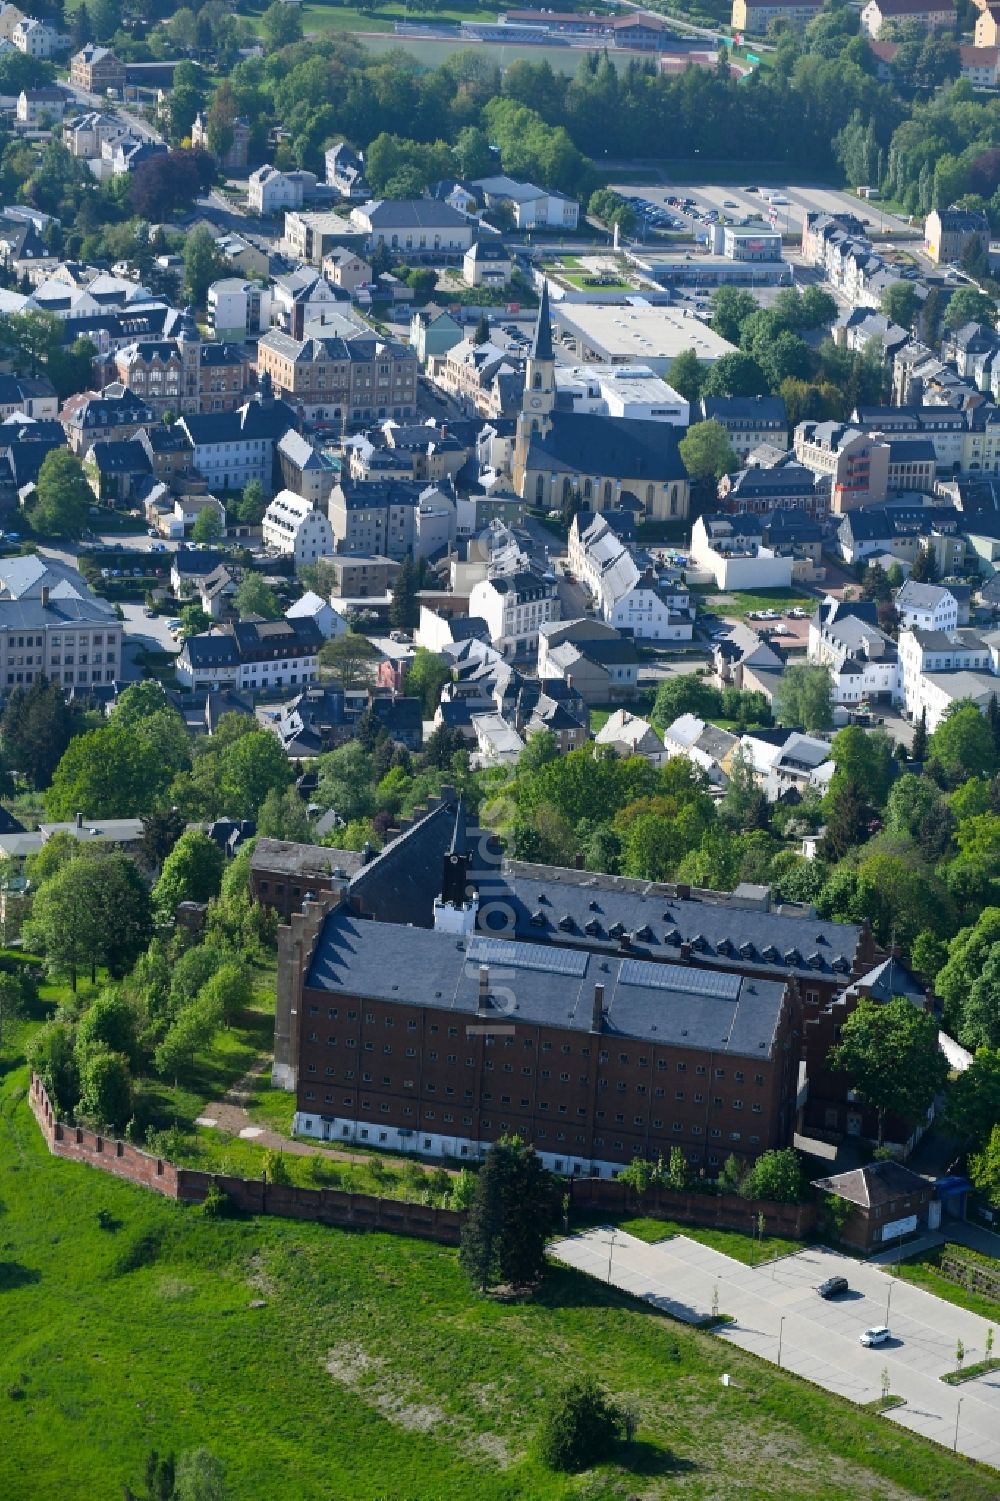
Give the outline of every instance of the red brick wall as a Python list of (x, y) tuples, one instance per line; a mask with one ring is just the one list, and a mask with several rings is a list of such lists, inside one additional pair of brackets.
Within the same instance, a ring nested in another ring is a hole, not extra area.
[(663, 1188), (652, 1188), (643, 1193), (636, 1191), (622, 1180), (594, 1179), (571, 1179), (570, 1187), (572, 1203), (575, 1208), (592, 1207), (612, 1211), (661, 1216), (698, 1226), (733, 1229), (750, 1233), (756, 1229), (757, 1216), (763, 1213), (766, 1234), (802, 1239), (815, 1227), (817, 1216), (816, 1204), (810, 1203), (793, 1205), (767, 1201), (752, 1201), (735, 1195), (687, 1194)]
[(217, 1185), (240, 1211), (257, 1214), (267, 1213), (349, 1228), (378, 1230), (411, 1235), (457, 1246), (465, 1213), (329, 1189), (318, 1190), (269, 1184), (179, 1167), (118, 1139), (103, 1137), (85, 1128), (66, 1125), (56, 1120), (42, 1082), (33, 1074), (28, 1100), (50, 1151), (55, 1156), (81, 1162), (182, 1202), (201, 1203), (213, 1183)]

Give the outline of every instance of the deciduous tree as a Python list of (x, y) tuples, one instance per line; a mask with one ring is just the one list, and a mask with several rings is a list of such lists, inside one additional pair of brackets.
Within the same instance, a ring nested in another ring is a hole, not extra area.
[(883, 1143), (886, 1114), (898, 1115), (912, 1125), (926, 1110), (947, 1081), (948, 1065), (938, 1045), (938, 1024), (930, 1013), (917, 1009), (903, 996), (882, 1003), (864, 996), (842, 1027), (840, 1040), (830, 1052), (830, 1066), (846, 1074), (858, 1097), (878, 1113), (878, 1145)]

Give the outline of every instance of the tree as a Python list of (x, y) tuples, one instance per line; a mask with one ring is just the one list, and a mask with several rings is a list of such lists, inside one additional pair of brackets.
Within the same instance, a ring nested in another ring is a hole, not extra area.
[(892, 589), (886, 571), (878, 561), (867, 564), (862, 581), (862, 599), (882, 603), (888, 603), (892, 597)]
[(259, 480), (253, 479), (246, 484), (239, 499), (229, 505), (229, 512), (236, 521), (243, 525), (255, 526), (260, 524), (267, 505), (267, 496), (263, 486)]
[(721, 337), (733, 344), (739, 344), (741, 325), (758, 311), (758, 302), (751, 293), (732, 286), (721, 286), (714, 290), (711, 297), (712, 312), (711, 327)]
[(229, 1494), (225, 1483), (223, 1466), (205, 1447), (181, 1454), (178, 1461), (172, 1501), (226, 1501)]
[(75, 719), (60, 685), (39, 674), (27, 688), (17, 686), (9, 693), (0, 721), (0, 738), (7, 766), (25, 775), (36, 790), (47, 788), (73, 734)]
[(914, 284), (907, 280), (899, 280), (890, 286), (883, 292), (880, 302), (880, 310), (890, 320), (907, 331), (912, 331), (919, 311), (919, 298)]
[(668, 370), (668, 384), (694, 407), (701, 395), (709, 367), (698, 360), (693, 350), (685, 350), (674, 358)]
[(852, 848), (862, 843), (867, 836), (869, 825), (869, 812), (860, 789), (855, 782), (845, 778), (836, 790), (832, 790), (826, 802), (827, 817), (825, 833), (822, 846), (823, 860), (834, 861), (841, 860)]
[(733, 352), (723, 356), (712, 365), (707, 375), (702, 389), (704, 395), (719, 396), (750, 396), (767, 394), (768, 382), (758, 361), (751, 355), (740, 352)]
[(406, 681), (407, 692), (421, 699), (425, 718), (432, 718), (439, 704), (442, 687), (451, 679), (451, 670), (447, 662), (435, 653), (419, 647), (407, 672)]
[(210, 185), (215, 173), (215, 166), (210, 153), (202, 149), (181, 148), (147, 158), (139, 163), (131, 175), (128, 192), (128, 204), (135, 213), (145, 219), (156, 217), (157, 212), (166, 217), (177, 211), (189, 209), (201, 192)]
[(92, 1002), (78, 1024), (76, 1039), (76, 1053), (82, 1069), (91, 1056), (100, 1052), (112, 1053), (124, 1056), (130, 1067), (136, 1067), (139, 1061), (138, 1020), (135, 1010), (123, 994), (115, 989), (106, 989)]
[(93, 1123), (99, 1129), (108, 1126), (119, 1132), (123, 1130), (133, 1114), (133, 1097), (132, 1080), (127, 1059), (123, 1055), (111, 1053), (101, 1049), (91, 1054), (81, 1070), (80, 1079), (81, 1090), (77, 1114)]
[(997, 767), (998, 757), (989, 726), (976, 704), (968, 700), (959, 700), (949, 706), (944, 718), (930, 737), (928, 744), (929, 756), (943, 767), (948, 776), (957, 782), (978, 776), (987, 777), (993, 775)]
[(208, 286), (226, 272), (227, 263), (217, 248), (211, 232), (205, 226), (199, 226), (186, 238), (183, 253), (185, 272), (185, 291), (191, 302), (198, 306), (204, 306)]
[(266, 52), (276, 51), (301, 40), (303, 32), (300, 8), (294, 5), (283, 3), (283, 0), (273, 0), (261, 17), (260, 29)]
[(94, 497), (85, 477), (81, 460), (66, 449), (54, 449), (46, 455), (39, 470), (35, 499), (29, 511), (32, 528), (43, 536), (79, 538), (86, 527), (89, 509)]
[(105, 964), (113, 975), (123, 975), (131, 968), (148, 941), (151, 929), (149, 892), (133, 860), (121, 854), (95, 856), (83, 854), (65, 863), (36, 894), (25, 930), (52, 968), (69, 973), (72, 990), (76, 991), (78, 968), (88, 962), (94, 975), (98, 964)]
[(697, 673), (686, 673), (664, 680), (658, 687), (653, 709), (650, 718), (655, 727), (663, 729), (669, 726), (681, 715), (692, 714), (705, 719), (721, 716), (723, 709), (722, 694), (712, 683)]
[(985, 324), (991, 331), (996, 325), (997, 307), (995, 300), (977, 288), (970, 286), (962, 286), (952, 292), (944, 316), (944, 323), (947, 328), (957, 329), (969, 323)]
[(986, 1196), (994, 1206), (1000, 1205), (1000, 1124), (996, 1124), (993, 1128), (987, 1141), (981, 1152), (974, 1154), (969, 1160), (969, 1175), (975, 1187)]
[(192, 531), (192, 539), (196, 542), (214, 546), (221, 542), (224, 535), (224, 531), (221, 518), (215, 506), (207, 506), (199, 514), (195, 521)]
[(901, 1116), (908, 1124), (916, 1121), (928, 1108), (947, 1081), (948, 1065), (938, 1046), (938, 1023), (928, 1012), (918, 1010), (903, 996), (881, 1003), (863, 995), (851, 1016), (843, 1023), (840, 1040), (830, 1052), (830, 1065), (846, 1074), (859, 1098), (878, 1113), (878, 1145), (882, 1146), (886, 1114)]
[(0, 1049), (3, 1048), (10, 1029), (24, 1014), (29, 997), (29, 990), (19, 974), (0, 971)]
[(504, 1137), (491, 1146), (476, 1180), (476, 1189), (461, 1236), (460, 1262), (467, 1275), (483, 1292), (496, 1285), (528, 1286), (540, 1280), (545, 1270), (544, 1245), (554, 1211), (553, 1181), (532, 1147), (517, 1137)]
[(198, 994), (199, 999), (208, 1011), (218, 1012), (227, 1028), (250, 1007), (253, 999), (253, 986), (249, 971), (243, 966), (233, 961), (220, 966), (206, 982)]
[(307, 844), (315, 842), (307, 807), (296, 787), (290, 786), (283, 791), (274, 788), (270, 790), (262, 803), (257, 821), (257, 832), (259, 836)]
[(191, 1063), (196, 1053), (210, 1043), (222, 1021), (221, 1012), (202, 991), (195, 1000), (179, 1012), (155, 1052), (155, 1066), (162, 1075), (176, 1079), (183, 1068)]
[(210, 630), (213, 623), (211, 618), (200, 604), (192, 603), (183, 607), (180, 613), (181, 626), (180, 633), (185, 639), (192, 636), (200, 635)]
[(472, 335), (472, 343), (477, 346), (483, 345), (489, 341), (490, 335), (490, 327), (488, 318), (485, 314), (481, 314), (477, 322)]
[(223, 869), (223, 855), (217, 844), (205, 834), (192, 830), (182, 834), (163, 863), (161, 875), (153, 890), (153, 903), (161, 918), (168, 919), (173, 917), (179, 904), (184, 901), (205, 902), (219, 893)]
[(915, 582), (933, 583), (937, 581), (938, 575), (938, 569), (935, 554), (929, 546), (920, 546), (917, 551), (911, 569), (911, 579)]
[(726, 428), (714, 419), (693, 424), (678, 445), (681, 457), (689, 474), (693, 479), (706, 478), (721, 479), (722, 475), (739, 470), (740, 461), (732, 445)]
[(946, 1105), (946, 1124), (972, 1148), (978, 1150), (985, 1146), (995, 1125), (1000, 1119), (1000, 1049), (979, 1048), (968, 1068), (958, 1074), (951, 1086)]
[(393, 590), (389, 613), (390, 624), (396, 629), (409, 630), (415, 628), (419, 621), (419, 603), (417, 597), (417, 577), (415, 568), (409, 557), (403, 559)]
[(377, 653), (367, 638), (356, 632), (350, 631), (324, 643), (318, 654), (319, 667), (329, 669), (346, 690), (359, 681), (368, 680), (377, 658)]
[(10, 359), (17, 373), (26, 373), (33, 377), (38, 375), (42, 367), (47, 366), (55, 351), (61, 346), (62, 332), (60, 321), (51, 313), (39, 310), (26, 311), (0, 317), (0, 344)]
[(73, 1113), (79, 1098), (80, 1082), (72, 1028), (67, 1022), (50, 1021), (35, 1034), (28, 1049), (28, 1063), (41, 1080), (57, 1115), (65, 1119)]
[(743, 1191), (748, 1198), (772, 1200), (784, 1203), (798, 1203), (803, 1196), (805, 1187), (801, 1163), (797, 1152), (791, 1148), (766, 1151), (756, 1160), (743, 1184)]
[(840, 730), (833, 738), (830, 749), (830, 756), (836, 768), (830, 788), (835, 788), (838, 780), (851, 780), (856, 784), (865, 800), (876, 807), (882, 807), (885, 803), (894, 773), (893, 741), (882, 731), (867, 732), (859, 726), (853, 725)]
[(72, 819), (79, 810), (91, 818), (136, 817), (162, 801), (174, 776), (190, 766), (190, 753), (182, 722), (177, 732), (179, 716), (170, 711), (134, 725), (121, 725), (112, 719), (95, 730), (73, 737), (57, 766), (45, 798), (47, 815), (54, 819)]
[[(562, 1471), (575, 1471), (585, 1469), (607, 1458), (626, 1433), (626, 1415), (594, 1378), (587, 1376), (572, 1381), (554, 1398), (544, 1420), (539, 1438), (539, 1455), (550, 1468)], [(634, 1419), (629, 1414), (628, 1429), (634, 1431)]]
[(89, 10), (94, 39), (102, 43), (109, 43), (122, 25), (122, 8), (120, 0), (89, 0)]
[(241, 621), (256, 616), (266, 620), (278, 620), (282, 613), (281, 606), (273, 590), (268, 586), (260, 575), (252, 572), (246, 572), (236, 592), (234, 602)]
[(911, 748), (911, 757), (913, 761), (921, 764), (926, 760), (929, 742), (927, 729), (926, 708), (921, 708), (920, 714), (914, 726), (914, 731)]
[(784, 725), (799, 726), (811, 733), (831, 728), (833, 720), (832, 686), (828, 668), (817, 665), (794, 665), (786, 668), (779, 682), (775, 714), (777, 720)]

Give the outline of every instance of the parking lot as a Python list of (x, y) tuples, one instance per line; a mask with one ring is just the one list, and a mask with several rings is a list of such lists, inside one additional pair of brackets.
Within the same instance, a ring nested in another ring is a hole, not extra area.
[[(711, 1317), (716, 1290), (719, 1311), (735, 1319), (716, 1334), (761, 1358), (784, 1367), (852, 1401), (865, 1404), (881, 1396), (881, 1371), (887, 1368), (891, 1393), (905, 1398), (905, 1404), (885, 1416), (948, 1447), (956, 1444), (959, 1451), (1000, 1469), (1000, 1371), (951, 1387), (938, 1378), (955, 1367), (956, 1341), (963, 1340), (966, 1365), (985, 1359), (986, 1324), (982, 1319), (898, 1279), (882, 1267), (813, 1247), (753, 1268), (680, 1235), (652, 1246), (622, 1231), (602, 1227), (558, 1242), (550, 1248), (554, 1258), (637, 1296), (675, 1317), (693, 1323)], [(892, 1341), (878, 1349), (862, 1348), (858, 1338), (865, 1328), (886, 1323), (892, 1331)], [(816, 1287), (833, 1274), (847, 1277), (851, 1290), (829, 1302), (817, 1296)]]

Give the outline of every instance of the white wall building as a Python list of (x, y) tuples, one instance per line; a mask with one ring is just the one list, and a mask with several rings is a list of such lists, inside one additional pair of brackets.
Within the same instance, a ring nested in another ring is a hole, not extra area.
[(262, 519), (262, 540), (265, 547), (294, 558), (296, 568), (332, 555), (335, 550), (332, 526), (325, 512), (313, 506), (311, 501), (283, 488), (269, 504)]
[(554, 579), (530, 568), (504, 576), (486, 579), (474, 585), (470, 595), (469, 614), (483, 618), (487, 622), (493, 647), (508, 659), (519, 656), (534, 655), (537, 651), (540, 625), (559, 618), (560, 611), (557, 587)]
[(60, 48), (62, 44), (60, 33), (42, 21), (31, 17), (24, 17), (14, 27), (11, 39), (16, 49), (29, 57), (46, 60), (52, 57)]
[(314, 174), (303, 171), (282, 172), (270, 164), (265, 164), (250, 173), (248, 184), (248, 204), (251, 209), (264, 217), (273, 217), (284, 210), (301, 208), (305, 200), (306, 193), (316, 187), (317, 179)]
[(647, 365), (637, 364), (632, 366), (592, 365), (569, 367), (557, 365), (555, 375), (557, 393), (571, 399), (573, 412), (664, 422), (686, 428), (690, 422), (690, 404)]
[(909, 580), (899, 590), (895, 599), (895, 606), (899, 615), (901, 627), (932, 631), (956, 631), (958, 626), (958, 602), (946, 587)]
[[(808, 655), (810, 662), (830, 669), (834, 702), (853, 707), (865, 701), (887, 699), (895, 703), (900, 697), (900, 664), (896, 644), (872, 621), (854, 614), (831, 611), (825, 602), (810, 625)], [(841, 610), (850, 610), (850, 605), (844, 605)]]
[(581, 532), (575, 519), (569, 534), (568, 556), (571, 569), (589, 591), (600, 617), (618, 629), (647, 640), (692, 640), (694, 617), (687, 589), (660, 584), (650, 566), (640, 567), (632, 553), (602, 516), (596, 515)]
[(706, 517), (699, 517), (693, 526), (690, 553), (692, 563), (710, 573), (720, 590), (748, 590), (791, 587), (793, 574), (793, 557), (781, 555), (744, 535), (726, 535), (725, 518), (713, 517), (708, 525)]
[(209, 326), (215, 338), (223, 342), (243, 342), (267, 331), (271, 324), (272, 294), (270, 287), (238, 277), (221, 279), (208, 287), (207, 302)]
[(347, 620), (327, 601), (310, 589), (284, 613), (288, 621), (312, 620), (326, 641), (346, 633), (349, 629)]
[(986, 636), (970, 629), (943, 631), (913, 628), (901, 631), (899, 641), (901, 691), (906, 710), (916, 721), (925, 713), (928, 732), (936, 728), (953, 702), (969, 698), (985, 711), (991, 697), (1000, 695), (1000, 633), (993, 632)]

